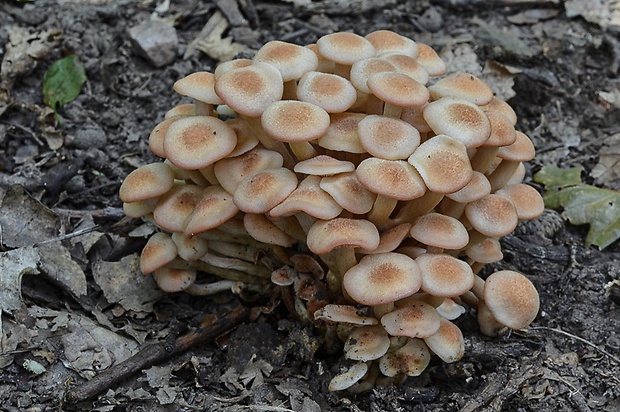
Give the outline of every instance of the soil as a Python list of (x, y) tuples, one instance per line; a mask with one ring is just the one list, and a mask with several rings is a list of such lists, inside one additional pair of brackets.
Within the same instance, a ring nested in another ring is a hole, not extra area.
[[(240, 326), (228, 334), (128, 377), (94, 398), (69, 405), (64, 399), (65, 391), (85, 382), (84, 374), (72, 367), (58, 342), (71, 330), (59, 328), (43, 332), (33, 312), (3, 313), (3, 368), (0, 372), (0, 411), (92, 410), (99, 411), (255, 410), (260, 411), (575, 411), (620, 411), (620, 286), (620, 244), (616, 242), (602, 251), (584, 244), (588, 227), (568, 225), (557, 211), (549, 210), (539, 219), (521, 224), (515, 233), (502, 239), (505, 259), (488, 269), (509, 268), (525, 273), (539, 289), (542, 311), (529, 329), (489, 339), (479, 333), (473, 311), (456, 320), (466, 339), (466, 354), (460, 362), (448, 365), (434, 360), (425, 373), (398, 386), (381, 386), (360, 394), (327, 392), (328, 382), (345, 364), (340, 355), (326, 350), (316, 330), (296, 323), (283, 306)], [(122, 179), (135, 167), (156, 160), (148, 149), (147, 136), (168, 109), (183, 100), (172, 91), (174, 81), (196, 70), (213, 70), (217, 62), (202, 53), (183, 60), (183, 52), (216, 9), (215, 1), (176, 0), (161, 16), (173, 18), (180, 41), (179, 54), (172, 63), (158, 69), (136, 53), (129, 39), (128, 29), (149, 19), (157, 5), (155, 1), (49, 0), (26, 3), (0, 1), (0, 57), (5, 55), (11, 27), (20, 25), (33, 33), (55, 28), (62, 31), (56, 44), (10, 87), (10, 105), (0, 117), (0, 186), (5, 193), (16, 183), (60, 216), (65, 233), (71, 233), (90, 215), (107, 241), (86, 254), (71, 248), (72, 257), (86, 273), (88, 296), (77, 298), (48, 276), (23, 276), (22, 289), (24, 308), (43, 308), (114, 325), (118, 334), (147, 343), (173, 338), (195, 324), (203, 313), (223, 315), (237, 304), (236, 297), (193, 298), (179, 293), (161, 297), (149, 311), (126, 310), (107, 302), (92, 270), (101, 261), (116, 262), (139, 251), (146, 240), (127, 235), (142, 222), (122, 218), (117, 192)], [(537, 149), (537, 158), (528, 165), (527, 180), (544, 165), (582, 166), (586, 183), (599, 183), (591, 176), (606, 138), (620, 132), (620, 110), (600, 97), (599, 91), (619, 91), (620, 44), (616, 32), (577, 17), (567, 18), (562, 2), (360, 1), (343, 8), (340, 1), (295, 7), (293, 2), (239, 0), (249, 25), (233, 30), (236, 41), (255, 49), (269, 40), (282, 39), (300, 44), (313, 43), (322, 33), (350, 30), (362, 35), (378, 29), (390, 29), (449, 53), (467, 44), (481, 67), (489, 59), (510, 69), (516, 95), (509, 100), (519, 117), (518, 128), (530, 136)], [(53, 61), (73, 53), (84, 63), (88, 80), (78, 98), (59, 109), (62, 125), (54, 125), (53, 117), (41, 118), (43, 75)], [(5, 341), (12, 326), (22, 321), (26, 327), (24, 342), (6, 350)], [(39, 375), (24, 367), (24, 361), (35, 359), (47, 369)], [(62, 145), (51, 151), (49, 136), (60, 136)], [(29, 343), (35, 334), (48, 337), (34, 347)], [(528, 12), (529, 20), (516, 24), (514, 16)]]

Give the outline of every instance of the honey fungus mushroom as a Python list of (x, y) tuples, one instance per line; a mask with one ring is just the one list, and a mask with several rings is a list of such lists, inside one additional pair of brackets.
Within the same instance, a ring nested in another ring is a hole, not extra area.
[(534, 143), (517, 128), (517, 113), (480, 78), (467, 73), (451, 73), (432, 47), (384, 29), (363, 36), (353, 33), (331, 33), (306, 46), (272, 40), (259, 49), (254, 58), (220, 63), (214, 73), (204, 70), (182, 76), (173, 88), (185, 101), (171, 108), (148, 136), (148, 146), (159, 161), (136, 168), (122, 183), (119, 195), (128, 216), (148, 221), (159, 228), (148, 240), (140, 258), (141, 272), (152, 277), (163, 291), (193, 294), (236, 293), (249, 289), (272, 303), (283, 302), (297, 318), (342, 341), (346, 363), (330, 381), (329, 390), (365, 390), (377, 383), (397, 383), (422, 373), (434, 355), (449, 363), (462, 358), (465, 338), (453, 319), (466, 312), (467, 305), (477, 310), (481, 333), (495, 336), (505, 329), (522, 329), (534, 320), (541, 304), (535, 287), (523, 274), (503, 269), (488, 276), (483, 265), (503, 259), (499, 238), (512, 232), (519, 221), (536, 218), (545, 207), (538, 191), (522, 182), (527, 171), (523, 163), (534, 158)]

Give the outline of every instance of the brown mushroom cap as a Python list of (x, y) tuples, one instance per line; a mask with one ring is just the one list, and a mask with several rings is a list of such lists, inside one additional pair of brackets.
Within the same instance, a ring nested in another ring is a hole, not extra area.
[(320, 255), (325, 254), (338, 247), (347, 246), (361, 247), (367, 249), (374, 249), (378, 246), (380, 238), (377, 228), (369, 221), (362, 219), (335, 218), (329, 221), (319, 220), (310, 227), (307, 237), (307, 247), (314, 253)]
[(474, 275), (471, 268), (467, 263), (452, 256), (444, 254), (425, 253), (414, 259), (420, 268), (422, 275), (422, 290), (434, 296), (451, 297), (461, 295), (470, 290), (474, 283)]
[(370, 57), (375, 55), (375, 49), (371, 42), (364, 38), (356, 34), (348, 32), (340, 32), (323, 36), (316, 42), (318, 53), (323, 57), (342, 65), (350, 65), (359, 60)]
[(429, 81), (429, 74), (413, 57), (399, 53), (386, 53), (381, 55), (381, 58), (391, 63), (396, 68), (397, 72), (407, 75), (421, 84), (424, 85)]
[(435, 334), (423, 339), (429, 349), (447, 363), (455, 362), (461, 359), (464, 353), (464, 340), (461, 330), (453, 323), (446, 319), (441, 318), (440, 327)]
[(405, 74), (396, 72), (380, 72), (370, 76), (367, 81), (367, 85), (371, 93), (387, 103), (402, 107), (411, 106), (419, 106), (425, 104), (428, 100), (430, 96), (427, 88), (422, 84)]
[(172, 232), (184, 232), (185, 226), (187, 219), (193, 212), (195, 207), (202, 198), (204, 190), (203, 187), (191, 184), (177, 184), (161, 197), (153, 212), (153, 217), (157, 225), (163, 229)]
[(512, 329), (522, 329), (529, 325), (535, 318), (539, 310), (540, 303), (538, 294), (532, 282), (523, 275), (517, 272), (508, 270), (502, 270), (492, 274), (486, 279), (484, 287), (484, 301), (496, 320)]
[(281, 99), (283, 92), (283, 80), (279, 71), (273, 66), (267, 63), (255, 62), (248, 66), (237, 68), (224, 73), (216, 80), (215, 90), (225, 103), (236, 112), (242, 115), (250, 117), (259, 117), (268, 105)]
[(165, 163), (154, 163), (152, 164), (144, 165), (133, 171), (125, 178), (119, 190), (119, 196), (122, 201), (128, 203), (151, 199), (162, 195), (172, 188), (174, 181), (174, 177), (171, 169)]
[(536, 189), (526, 184), (519, 183), (507, 186), (497, 191), (496, 194), (504, 196), (511, 200), (515, 206), (519, 220), (527, 220), (534, 219), (542, 215), (545, 206), (542, 197)]
[(368, 115), (358, 123), (358, 134), (360, 143), (371, 155), (382, 159), (393, 160), (407, 159), (420, 144), (420, 133), (411, 125), (401, 120), (377, 115)]
[(237, 140), (235, 132), (224, 122), (214, 117), (208, 116), (194, 116), (177, 120), (169, 126), (164, 139), (164, 151), (168, 159), (175, 165), (183, 169), (192, 170), (203, 168), (228, 155), (235, 147)]
[(236, 59), (219, 63), (214, 71), (214, 75), (216, 80), (223, 74), (232, 70), (239, 68), (248, 66), (252, 64), (252, 60), (244, 58)]
[(368, 158), (361, 162), (356, 170), (356, 175), (362, 184), (370, 191), (391, 198), (401, 200), (409, 200), (417, 198), (423, 195), (426, 190), (426, 187), (420, 175), (410, 164), (405, 161), (399, 160), (387, 160), (376, 158)]
[(234, 217), (239, 210), (233, 201), (233, 195), (226, 191), (220, 186), (208, 186), (204, 191), (201, 198), (196, 205), (187, 220), (184, 232), (186, 236), (190, 237), (203, 232), (217, 227)]
[(387, 333), (384, 328), (379, 325), (358, 326), (352, 330), (344, 345), (345, 358), (354, 360), (367, 361), (378, 359), (386, 353), (390, 346), (390, 340)]
[(384, 72), (395, 72), (397, 68), (384, 59), (373, 57), (357, 61), (352, 65), (350, 75), (350, 81), (356, 89), (364, 93), (372, 93), (367, 83), (368, 79), (373, 75)]
[(189, 237), (182, 233), (178, 232), (174, 232), (171, 237), (177, 248), (178, 256), (184, 260), (189, 261), (198, 260), (208, 252), (208, 240), (196, 236), (192, 237)]
[(302, 212), (319, 219), (328, 220), (339, 216), (343, 209), (328, 193), (321, 189), (319, 185), (322, 177), (310, 175), (306, 177), (292, 193), (284, 200), (279, 204), (272, 208), (269, 214), (269, 218), (277, 218), (289, 216)]
[(287, 234), (262, 214), (245, 213), (243, 218), (244, 226), (250, 236), (260, 242), (268, 244), (273, 244), (285, 247), (290, 247), (297, 241)]
[(357, 92), (351, 83), (346, 79), (337, 75), (312, 71), (303, 75), (299, 81), (297, 88), (297, 96), (300, 101), (311, 103), (323, 108), (327, 113), (340, 113), (349, 109), (355, 102), (357, 98)]
[(377, 56), (384, 53), (397, 52), (413, 57), (417, 56), (417, 46), (414, 41), (395, 32), (387, 30), (377, 30), (365, 36), (366, 39), (374, 46)]
[(348, 370), (335, 376), (330, 382), (328, 388), (330, 392), (344, 390), (349, 388), (364, 378), (368, 371), (368, 364), (363, 362), (359, 362), (350, 367)]
[(376, 249), (372, 250), (365, 250), (363, 249), (358, 251), (359, 253), (370, 254), (385, 253), (393, 251), (400, 246), (404, 239), (409, 235), (412, 225), (409, 223), (402, 223), (380, 233), (380, 242)]
[(188, 288), (195, 282), (196, 276), (196, 271), (194, 270), (163, 267), (153, 273), (153, 277), (159, 288), (164, 292), (173, 293), (182, 291)]
[(267, 169), (246, 177), (240, 182), (233, 196), (233, 201), (242, 212), (249, 213), (259, 214), (267, 212), (287, 198), (289, 194), (293, 192), (297, 186), (298, 181), (296, 175), (288, 169), (281, 167), (282, 168)]
[(489, 103), (481, 106), (481, 109), (486, 112), (489, 111), (496, 111), (501, 113), (508, 118), (513, 126), (517, 123), (517, 116), (514, 110), (508, 103), (498, 97), (494, 96)]
[(357, 132), (359, 122), (367, 115), (360, 113), (343, 112), (345, 113), (337, 113), (330, 115), (330, 124), (324, 135), (318, 139), (318, 145), (328, 150), (341, 151), (352, 153), (365, 153), (365, 149), (361, 145)]
[(483, 264), (497, 262), (503, 259), (503, 254), (499, 240), (487, 237), (482, 241), (471, 246), (465, 250), (466, 255), (475, 262), (485, 263)]
[(149, 136), (149, 147), (152, 152), (157, 156), (161, 158), (165, 158), (166, 154), (164, 150), (164, 139), (170, 125), (179, 119), (186, 116), (175, 116), (166, 119), (156, 125), (151, 132)]
[(378, 324), (378, 320), (376, 318), (360, 314), (360, 310), (354, 306), (348, 305), (341, 305), (329, 304), (316, 311), (314, 315), (315, 319), (321, 319), (329, 322), (342, 323), (347, 323), (359, 325), (374, 325)]
[(420, 270), (414, 260), (404, 255), (396, 253), (385, 253), (364, 256), (357, 265), (348, 270), (345, 274), (343, 280), (343, 287), (352, 299), (363, 305), (374, 306), (393, 302), (411, 295), (419, 290), (421, 282)]
[(330, 118), (328, 113), (320, 107), (310, 103), (291, 100), (285, 100), (272, 103), (265, 110), (261, 116), (261, 123), (266, 133), (276, 140), (284, 142), (305, 142), (316, 139), (324, 134), (330, 124)]
[(465, 247), (469, 241), (469, 236), (466, 228), (460, 221), (452, 217), (437, 213), (428, 213), (418, 218), (412, 227), (410, 233), (413, 238), (426, 245), (444, 249), (457, 250)]
[(416, 57), (416, 61), (432, 76), (436, 76), (443, 75), (446, 71), (446, 65), (443, 61), (433, 49), (429, 46), (423, 43), (417, 42), (418, 53)]
[(149, 274), (164, 266), (174, 260), (177, 255), (177, 249), (176, 245), (168, 233), (159, 232), (152, 235), (143, 249), (140, 258), (140, 269), (142, 273)]
[(419, 376), (426, 368), (430, 362), (431, 355), (427, 346), (422, 339), (409, 339), (405, 345), (393, 351), (389, 352), (380, 359), (379, 363), (379, 367), (381, 371), (385, 376), (392, 377), (402, 374), (409, 376)]
[(496, 238), (501, 237), (513, 232), (518, 222), (518, 217), (516, 209), (513, 203), (506, 197), (496, 194), (490, 194), (482, 198), (468, 203), (465, 208), (465, 215), (474, 228), (483, 235)]
[(364, 187), (357, 177), (355, 173), (351, 172), (342, 173), (332, 176), (322, 177), (320, 184), (321, 188), (331, 195), (334, 200), (347, 211), (356, 214), (366, 214), (371, 210), (376, 198), (376, 195)]
[(173, 88), (178, 94), (190, 97), (199, 101), (211, 104), (222, 104), (223, 102), (219, 96), (215, 92), (215, 77), (213, 73), (204, 71), (198, 71), (190, 74), (185, 77), (178, 80), (174, 83)]
[(490, 103), (493, 97), (493, 92), (487, 84), (477, 77), (468, 73), (455, 73), (444, 78), (438, 81), (433, 85), (428, 88), (432, 98), (436, 100), (442, 97), (451, 96), (466, 100), (478, 105), (484, 105)]
[(246, 177), (263, 170), (278, 168), (283, 166), (283, 157), (278, 152), (260, 147), (257, 147), (239, 156), (221, 159), (214, 164), (213, 172), (218, 181), (224, 189), (230, 193), (234, 193), (242, 180)]
[(309, 175), (322, 176), (330, 176), (342, 173), (351, 172), (355, 170), (355, 165), (348, 161), (340, 160), (330, 156), (324, 155), (319, 155), (314, 157), (297, 163), (294, 168), (295, 172)]
[(405, 306), (388, 313), (381, 318), (381, 323), (387, 332), (393, 336), (405, 336), (415, 338), (422, 338), (430, 336), (437, 332), (440, 326), (440, 317), (434, 307), (424, 302), (418, 301), (414, 301)]
[(317, 69), (318, 59), (315, 53), (311, 50), (302, 46), (275, 40), (268, 42), (259, 49), (253, 59), (254, 62), (261, 62), (271, 64), (280, 71), (284, 82), (300, 78), (304, 73)]
[(478, 106), (466, 100), (453, 97), (444, 97), (428, 104), (423, 111), (423, 116), (427, 123), (436, 134), (444, 134), (452, 137), (460, 141), (468, 148), (474, 148), (482, 145), (488, 140), (491, 133), (491, 125), (487, 116)]

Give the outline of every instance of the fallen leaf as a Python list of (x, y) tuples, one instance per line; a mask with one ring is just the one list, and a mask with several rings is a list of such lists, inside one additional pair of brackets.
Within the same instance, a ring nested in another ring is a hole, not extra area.
[(54, 242), (46, 244), (37, 247), (41, 261), (40, 267), (42, 272), (59, 284), (76, 297), (85, 296), (87, 291), (87, 283), (85, 274), (78, 264), (73, 260), (70, 253), (61, 243)]
[(546, 207), (553, 209), (563, 208), (562, 216), (575, 225), (589, 224), (590, 226), (586, 239), (587, 245), (595, 245), (602, 249), (607, 247), (620, 237), (620, 192), (612, 190), (600, 188), (582, 183), (580, 177), (582, 170), (579, 166), (568, 169), (561, 169), (553, 165), (547, 165), (534, 175), (534, 180), (545, 185), (545, 193), (543, 197)]
[(620, 133), (617, 133), (608, 137), (603, 141), (603, 145), (599, 151), (599, 161), (590, 174), (595, 179), (595, 183), (616, 190), (620, 190)]
[(24, 247), (5, 252), (0, 253), (0, 312), (6, 312), (10, 313), (22, 307), (23, 303), (21, 299), (21, 279), (24, 274), (39, 274), (37, 267), (39, 260), (39, 256), (36, 250), (32, 247)]
[(567, 17), (571, 18), (573, 17), (580, 16), (589, 22), (594, 23), (603, 28), (614, 26), (620, 26), (620, 0), (566, 0), (564, 4)]
[(75, 55), (70, 55), (54, 62), (45, 73), (43, 81), (43, 86), (42, 90), (44, 103), (49, 107), (56, 112), (58, 118), (57, 110), (62, 106), (74, 100), (79, 94), (83, 84), (87, 81), (85, 70), (83, 65)]

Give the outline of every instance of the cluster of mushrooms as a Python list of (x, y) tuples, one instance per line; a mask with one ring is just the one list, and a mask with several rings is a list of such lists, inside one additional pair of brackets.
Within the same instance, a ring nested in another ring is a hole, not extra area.
[(471, 307), (476, 309), (481, 332), (493, 336), (529, 325), (538, 313), (539, 297), (532, 283), (521, 273), (503, 269), (484, 278), (477, 275), (483, 265), (503, 259), (498, 239), (512, 232), (520, 220), (536, 218), (543, 212), (543, 200), (535, 189), (522, 183), (525, 173), (523, 163), (534, 157), (534, 148), (527, 135), (515, 130), (516, 113), (480, 79), (464, 72), (445, 76), (446, 65), (431, 47), (382, 29), (364, 37), (348, 32), (332, 33), (305, 47), (278, 41), (267, 42), (252, 59), (238, 59), (220, 64), (214, 72), (195, 72), (174, 83), (175, 91), (194, 100), (171, 109), (148, 137), (150, 150), (165, 161), (142, 166), (127, 176), (119, 191), (127, 215), (152, 221), (162, 230), (151, 236), (140, 257), (141, 272), (152, 275), (162, 290), (203, 295), (226, 291), (274, 291), (298, 317), (315, 323), (329, 336), (341, 338), (351, 367), (333, 378), (329, 390), (365, 390), (377, 384), (398, 382), (423, 372), (433, 353), (446, 362), (458, 361), (464, 354), (463, 334), (452, 321)]

